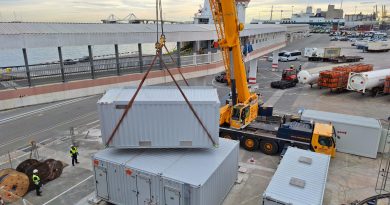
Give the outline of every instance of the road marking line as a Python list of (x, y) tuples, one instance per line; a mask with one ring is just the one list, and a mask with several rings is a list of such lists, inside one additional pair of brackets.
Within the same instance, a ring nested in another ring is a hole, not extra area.
[(86, 124), (86, 126), (91, 125), (95, 123), (100, 121), (101, 120), (97, 120)]
[(11, 121), (15, 120), (38, 113), (50, 110), (56, 108), (66, 105), (81, 101), (93, 97), (91, 96), (88, 97), (75, 99), (59, 103), (45, 107), (34, 110), (19, 114), (9, 117), (2, 119), (0, 119), (0, 125)]
[(91, 175), (82, 181), (71, 187), (65, 191), (61, 193), (55, 197), (43, 204), (44, 205), (46, 205), (50, 203), (66, 193), (75, 188), (81, 184), (88, 180), (92, 177), (94, 176), (92, 175)]
[(82, 116), (80, 116), (71, 120), (59, 123), (48, 128), (41, 130), (39, 130), (31, 134), (19, 137), (16, 138), (6, 143), (2, 144), (0, 144), (0, 147), (3, 147), (16, 142), (41, 133), (44, 132), (48, 131), (55, 128), (72, 122), (82, 119), (91, 115), (97, 113), (97, 111), (93, 111), (95, 112), (88, 113)]

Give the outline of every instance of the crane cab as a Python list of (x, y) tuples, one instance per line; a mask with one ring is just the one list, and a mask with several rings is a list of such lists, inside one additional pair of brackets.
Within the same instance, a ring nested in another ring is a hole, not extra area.
[(313, 132), (312, 137), (311, 143), (313, 151), (320, 153), (326, 154), (331, 156), (334, 157), (336, 153), (336, 148), (335, 141), (333, 137), (334, 136), (333, 127), (331, 124), (317, 123), (315, 123)]
[(252, 94), (251, 98), (253, 98), (250, 102), (245, 104), (243, 103), (239, 103), (233, 106), (231, 110), (230, 127), (238, 129), (240, 129), (244, 128), (256, 119), (258, 115), (258, 97), (256, 94)]

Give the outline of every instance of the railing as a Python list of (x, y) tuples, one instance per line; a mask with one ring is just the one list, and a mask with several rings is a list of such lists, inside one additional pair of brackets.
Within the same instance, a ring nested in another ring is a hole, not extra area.
[[(143, 56), (142, 63), (142, 67), (138, 56), (132, 56), (130, 57), (119, 57), (119, 67), (117, 67), (116, 58), (102, 59), (94, 59), (92, 69), (90, 62), (72, 62), (72, 64), (63, 65), (63, 72), (61, 69), (61, 65), (58, 63), (34, 65), (29, 65), (29, 73), (30, 79), (28, 79), (27, 70), (25, 66), (19, 66), (8, 69), (0, 69), (0, 89), (23, 87), (30, 86), (29, 82), (33, 85), (37, 85), (60, 82), (65, 82), (75, 80), (95, 78), (106, 76), (119, 75), (133, 73), (140, 73), (145, 72), (147, 68), (149, 68), (154, 56)], [(223, 56), (218, 52), (198, 55), (180, 56), (180, 66), (184, 69), (189, 66), (193, 66), (214, 63), (221, 61)], [(172, 61), (169, 55), (163, 55), (164, 62), (169, 68), (178, 67), (177, 54), (173, 54), (172, 56), (175, 62)], [(155, 70), (159, 70), (163, 68), (158, 59), (152, 69)]]

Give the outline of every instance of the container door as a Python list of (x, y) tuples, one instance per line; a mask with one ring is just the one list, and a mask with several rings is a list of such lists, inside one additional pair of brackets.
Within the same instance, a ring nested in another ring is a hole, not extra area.
[(138, 201), (138, 205), (146, 205), (150, 204), (151, 198), (151, 182), (150, 178), (145, 176), (139, 175), (137, 175), (137, 191), (138, 196), (137, 197)]
[(108, 189), (107, 176), (107, 172), (106, 168), (100, 167), (95, 167), (95, 175), (96, 185), (97, 195), (102, 198), (107, 199), (108, 199)]
[(180, 205), (180, 198), (181, 196), (179, 191), (175, 189), (169, 187), (165, 187), (164, 189), (165, 205)]

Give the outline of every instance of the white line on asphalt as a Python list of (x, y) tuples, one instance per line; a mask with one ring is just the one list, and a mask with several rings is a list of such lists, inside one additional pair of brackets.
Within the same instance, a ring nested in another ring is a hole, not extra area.
[[(38, 149), (54, 144), (56, 142), (63, 140), (63, 138), (59, 138), (61, 139), (57, 139), (45, 145), (39, 146)], [(30, 152), (27, 152), (23, 154), (13, 158), (11, 158), (11, 161), (15, 160), (30, 154)], [(8, 158), (7, 161), (1, 162), (0, 165), (1, 166), (4, 164), (9, 163)], [(36, 144), (41, 144), (42, 142), (47, 141), (47, 140), (48, 139), (44, 140)]]
[(19, 119), (23, 117), (29, 116), (38, 113), (50, 110), (56, 108), (61, 107), (61, 106), (77, 102), (93, 97), (94, 96), (90, 96), (88, 97), (75, 99), (59, 103), (45, 107), (34, 110), (19, 114), (9, 117), (2, 119), (0, 119), (0, 125), (11, 121)]
[(86, 124), (86, 126), (91, 125), (95, 123), (100, 121), (101, 120), (97, 120)]
[(88, 113), (84, 115), (78, 117), (71, 120), (59, 123), (51, 127), (45, 129), (39, 130), (31, 134), (19, 137), (16, 138), (6, 143), (2, 144), (0, 144), (0, 147), (3, 147), (13, 143), (33, 136), (50, 130), (60, 126), (63, 125), (73, 122), (78, 120), (89, 116), (93, 114), (97, 113), (97, 111), (93, 111), (95, 112)]
[(47, 205), (48, 204), (55, 200), (69, 191), (75, 188), (81, 184), (88, 180), (92, 177), (94, 176), (92, 175), (91, 175), (82, 181), (71, 187), (65, 191), (61, 193), (55, 197), (43, 204), (43, 205)]

